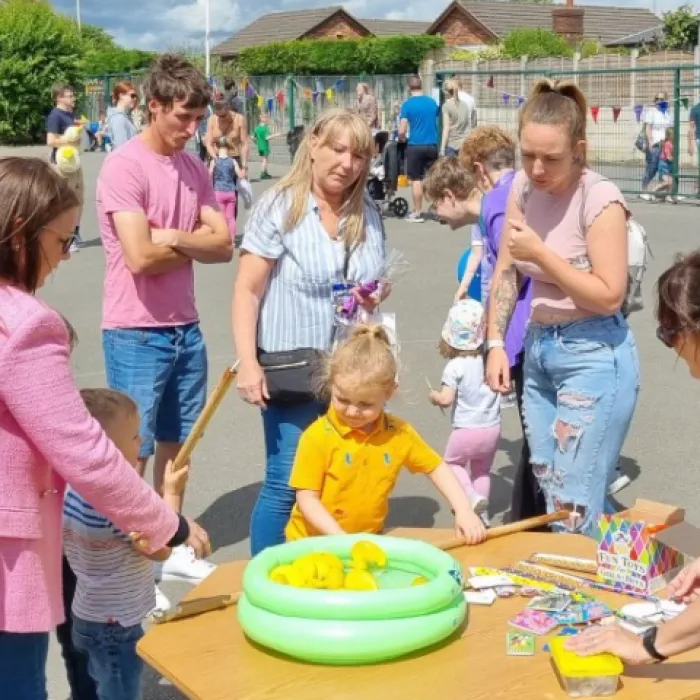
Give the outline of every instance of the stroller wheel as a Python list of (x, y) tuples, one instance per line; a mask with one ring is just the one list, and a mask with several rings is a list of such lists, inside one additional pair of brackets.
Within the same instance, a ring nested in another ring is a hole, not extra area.
[(391, 201), (391, 209), (397, 218), (401, 218), (405, 217), (408, 212), (408, 203), (406, 199), (402, 197), (397, 197)]

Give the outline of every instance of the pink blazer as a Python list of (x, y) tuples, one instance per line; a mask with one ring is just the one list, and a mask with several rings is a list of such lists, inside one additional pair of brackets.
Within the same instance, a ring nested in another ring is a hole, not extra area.
[(66, 482), (124, 532), (143, 532), (154, 552), (165, 544), (177, 530), (177, 516), (125, 460), (86, 409), (74, 382), (69, 361), (68, 335), (63, 321), (59, 315), (33, 296), (11, 286), (0, 286), (0, 630), (12, 632), (39, 632), (51, 630), (64, 619), (61, 590), (62, 522), (63, 499)]

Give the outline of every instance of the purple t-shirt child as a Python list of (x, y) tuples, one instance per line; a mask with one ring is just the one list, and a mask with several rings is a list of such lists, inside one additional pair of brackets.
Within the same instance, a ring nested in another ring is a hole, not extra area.
[[(508, 171), (483, 198), (480, 220), (480, 225), (484, 246), (481, 275), (482, 283), (482, 290), (490, 290), (492, 274), (496, 264), (503, 229), (508, 198), (515, 175), (515, 171)], [(506, 333), (505, 346), (510, 366), (515, 366), (523, 350), (525, 334), (530, 316), (532, 292), (530, 278), (525, 278), (515, 309)], [(484, 296), (484, 302), (488, 303), (488, 296)]]

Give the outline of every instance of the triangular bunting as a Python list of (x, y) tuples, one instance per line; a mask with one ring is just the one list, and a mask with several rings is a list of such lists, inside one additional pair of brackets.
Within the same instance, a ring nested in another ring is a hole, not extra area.
[(637, 104), (638, 105), (634, 105), (633, 110), (635, 115), (636, 121), (638, 124), (640, 122), (644, 107), (643, 105)]
[(326, 91), (326, 97), (328, 101), (332, 101), (334, 96), (334, 93), (332, 88), (328, 88)]
[(511, 95), (508, 93), (503, 93), (502, 96), (503, 101), (505, 105), (508, 105), (510, 100)]
[(612, 110), (614, 123), (616, 123), (618, 120), (621, 113), (621, 108), (619, 107), (613, 107)]
[(525, 97), (521, 96), (518, 97), (518, 103), (520, 107), (525, 101)]
[(689, 98), (685, 97), (683, 97), (679, 99), (681, 103), (685, 109), (688, 109), (689, 105)]
[(492, 76), (490, 76), (487, 82), (487, 87), (490, 88), (494, 88), (494, 77)]
[(598, 106), (591, 106), (590, 108), (591, 114), (595, 123), (597, 124), (598, 122), (598, 117), (600, 109), (600, 107)]

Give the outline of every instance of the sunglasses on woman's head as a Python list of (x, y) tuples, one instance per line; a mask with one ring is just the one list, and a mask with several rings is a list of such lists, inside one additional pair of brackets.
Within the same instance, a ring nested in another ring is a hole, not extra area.
[(674, 342), (679, 332), (679, 329), (668, 329), (658, 326), (656, 333), (657, 337), (666, 347), (670, 348), (674, 348)]

